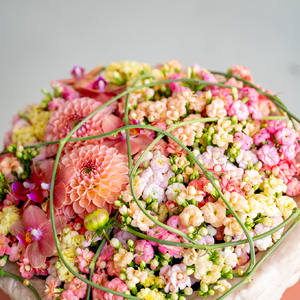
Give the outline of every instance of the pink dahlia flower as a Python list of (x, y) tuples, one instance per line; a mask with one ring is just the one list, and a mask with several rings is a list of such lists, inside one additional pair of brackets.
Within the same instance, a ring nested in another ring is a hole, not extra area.
[[(51, 257), (56, 251), (56, 248), (51, 225), (51, 220), (48, 220), (46, 215), (38, 206), (31, 205), (25, 209), (22, 220), (18, 220), (12, 223), (12, 230), (14, 234), (18, 239), (21, 244), (26, 247), (26, 255), (29, 261), (33, 268), (40, 268), (45, 262), (47, 257)], [(58, 235), (66, 225), (66, 218), (62, 216), (55, 216), (55, 226)]]
[[(75, 126), (94, 111), (100, 107), (102, 103), (90, 98), (79, 98), (72, 101), (68, 101), (59, 107), (59, 109), (51, 115), (50, 119), (47, 124), (45, 134), (45, 142), (63, 139)], [(109, 116), (113, 110), (113, 106), (108, 106), (101, 110), (81, 126), (72, 136), (72, 138), (90, 136), (102, 134), (109, 131), (112, 127), (117, 128), (119, 124), (115, 122), (117, 117), (113, 116), (111, 121), (109, 117), (106, 121), (105, 117)], [(57, 153), (58, 146), (57, 144), (47, 146), (47, 152), (48, 156), (52, 156)], [(108, 125), (109, 129), (108, 131), (105, 130), (104, 125)], [(77, 146), (85, 143), (81, 142), (76, 144)], [(70, 143), (67, 144), (70, 148)]]
[(121, 154), (114, 148), (108, 148), (107, 146), (95, 145), (87, 145), (71, 150), (73, 151), (67, 153), (62, 157), (61, 162), (64, 167), (74, 167), (76, 171), (76, 174), (67, 187), (67, 196), (66, 205), (72, 206), (73, 210), (81, 217), (84, 218), (89, 213), (94, 211), (98, 208), (103, 207), (107, 209), (113, 205), (119, 194), (124, 188), (129, 181), (128, 176), (127, 157)]
[(278, 164), (280, 160), (280, 158), (276, 148), (269, 145), (265, 145), (259, 149), (257, 153), (258, 153), (259, 159), (264, 163), (269, 166), (274, 166)]

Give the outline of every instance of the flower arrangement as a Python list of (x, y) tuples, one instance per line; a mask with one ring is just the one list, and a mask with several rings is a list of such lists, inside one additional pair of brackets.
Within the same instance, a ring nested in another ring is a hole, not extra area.
[[(300, 171), (300, 166), (295, 159), (299, 149), (299, 135), (292, 120), (299, 121), (272, 92), (255, 85), (249, 70), (241, 66), (233, 66), (227, 73), (211, 72), (197, 65), (184, 69), (178, 61), (172, 60), (156, 67), (129, 61), (114, 63), (105, 68), (100, 66), (88, 73), (77, 65), (71, 72), (73, 78), (51, 82), (53, 93), (43, 89), (45, 96), (40, 105), (31, 105), (14, 117), (12, 130), (5, 135), (5, 148), (0, 157), (0, 276), (10, 276), (23, 282), (41, 299), (29, 281), (35, 273), (46, 280), (46, 299), (76, 300), (81, 299), (107, 300), (136, 299), (155, 300), (184, 300), (195, 292), (202, 298), (218, 293), (220, 300), (248, 281), (261, 263), (283, 240), (299, 221), (299, 211), (293, 197), (300, 193), (300, 183), (296, 177)], [(2, 268), (8, 260), (19, 265), (20, 277), (9, 273)], [(268, 250), (261, 260), (256, 262), (255, 253)], [(241, 281), (233, 287), (229, 281), (234, 277), (240, 277)], [(293, 220), (293, 224), (283, 233), (284, 227)]]

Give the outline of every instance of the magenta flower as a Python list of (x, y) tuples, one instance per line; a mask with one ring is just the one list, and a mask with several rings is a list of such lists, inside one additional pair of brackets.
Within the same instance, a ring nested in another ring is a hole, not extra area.
[[(47, 219), (46, 215), (38, 206), (30, 205), (24, 212), (22, 220), (15, 221), (12, 225), (12, 230), (14, 234), (18, 239), (21, 244), (26, 247), (26, 254), (33, 268), (40, 268), (45, 262), (47, 257), (51, 257), (56, 251), (56, 248), (51, 225), (51, 221)], [(58, 235), (66, 225), (66, 218), (63, 216), (55, 216), (55, 226)]]
[(254, 135), (254, 144), (257, 146), (263, 142), (264, 141), (268, 140), (270, 138), (270, 134), (268, 130), (264, 128), (260, 130), (260, 132)]
[(280, 128), (275, 134), (275, 136), (278, 142), (283, 145), (286, 146), (288, 146), (294, 144), (296, 140), (296, 135), (295, 130), (288, 128)]
[(247, 105), (240, 101), (241, 100), (235, 100), (237, 101), (233, 101), (228, 111), (228, 116), (232, 116), (236, 115), (239, 121), (245, 120), (248, 118), (249, 114), (249, 113)]
[(135, 244), (135, 255), (136, 253), (135, 259), (135, 263), (139, 265), (141, 262), (142, 261), (146, 262), (144, 263), (149, 263), (150, 261), (154, 256), (154, 251), (151, 245), (148, 241), (144, 240), (138, 240)]

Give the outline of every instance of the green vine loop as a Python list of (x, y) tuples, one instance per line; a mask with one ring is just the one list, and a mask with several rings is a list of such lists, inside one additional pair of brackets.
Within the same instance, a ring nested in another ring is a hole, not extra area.
[[(61, 260), (68, 270), (75, 276), (92, 287), (129, 299), (137, 300), (139, 298), (129, 295), (117, 292), (98, 285), (76, 273), (68, 264), (63, 256), (59, 246), (59, 242), (54, 224), (54, 215), (53, 196), (56, 174), (62, 150), (66, 143), (74, 141), (95, 139), (101, 135), (90, 137), (71, 139), (72, 135), (88, 120), (96, 114), (102, 109), (124, 96), (127, 95), (136, 90), (161, 84), (164, 84), (174, 82), (192, 82), (205, 85), (211, 85), (229, 88), (231, 88), (231, 86), (220, 83), (213, 83), (191, 78), (185, 78), (181, 79), (170, 79), (131, 87), (113, 98), (101, 106), (75, 126), (63, 140), (44, 143), (40, 143), (39, 145), (46, 145), (59, 143), (58, 151), (55, 160), (51, 183), (50, 194), (50, 214), (55, 242), (58, 254)], [(219, 195), (242, 228), (248, 240), (238, 241), (241, 243), (249, 242), (251, 252), (250, 254), (251, 258), (249, 267), (247, 271), (247, 277), (242, 282), (246, 281), (253, 273), (255, 269), (255, 255), (253, 241), (257, 239), (251, 237), (245, 226), (239, 217), (225, 198), (219, 187), (209, 173), (197, 159), (192, 152), (169, 132), (185, 124), (189, 124), (199, 122), (207, 122), (203, 119), (197, 120), (190, 120), (193, 122), (188, 121), (189, 123), (182, 122), (171, 127), (165, 132), (155, 127), (144, 125), (127, 125), (128, 123), (123, 127), (101, 136), (102, 137), (112, 135), (110, 134), (126, 130), (126, 136), (128, 141), (129, 128), (143, 128), (153, 130), (159, 132), (159, 134), (156, 138), (143, 153), (130, 174), (130, 186), (134, 200), (147, 217), (151, 218), (155, 224), (183, 237), (193, 243), (195, 242), (180, 231), (170, 227), (158, 221), (148, 214), (144, 208), (136, 197), (133, 184), (133, 177), (142, 159), (143, 155), (151, 149), (157, 141), (165, 136), (167, 136), (172, 139), (182, 147), (195, 161), (219, 194)], [(292, 114), (273, 96), (261, 91), (257, 92), (268, 95), (268, 98), (285, 111), (293, 118), (297, 121), (299, 120)], [(129, 95), (126, 101), (126, 111), (125, 122), (128, 122), (128, 113)], [(128, 153), (130, 153), (130, 142), (127, 141), (128, 149)], [(199, 245), (191, 244), (186, 244), (196, 248)], [(224, 295), (218, 298), (219, 300), (224, 299)], [(227, 247), (230, 243), (226, 243), (222, 244)], [(271, 234), (271, 230), (265, 234)], [(299, 210), (295, 214), (299, 215)], [(216, 245), (219, 248), (221, 244)], [(283, 237), (279, 240), (282, 241)], [(227, 291), (226, 296), (229, 294)]]
[[(11, 273), (5, 271), (4, 272), (2, 268), (1, 271), (1, 275), (3, 276), (7, 276), (15, 279), (23, 283), (25, 279), (26, 278), (21, 277)], [(32, 285), (33, 284), (29, 284), (27, 287), (33, 292), (38, 300), (42, 300), (40, 296), (36, 290)]]

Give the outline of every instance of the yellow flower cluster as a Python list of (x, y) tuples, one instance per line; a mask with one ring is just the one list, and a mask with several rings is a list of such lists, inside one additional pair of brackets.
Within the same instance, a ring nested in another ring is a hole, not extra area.
[(270, 177), (265, 179), (260, 186), (263, 191), (262, 193), (249, 195), (247, 198), (248, 203), (245, 210), (249, 217), (254, 218), (261, 212), (264, 216), (270, 217), (277, 216), (282, 216), (285, 220), (290, 216), (294, 208), (298, 207), (296, 203), (291, 197), (281, 195), (286, 192), (287, 187), (283, 180), (271, 175)]
[[(65, 227), (63, 231), (62, 242), (60, 246), (63, 255), (66, 260), (72, 269), (77, 273), (79, 273), (78, 266), (79, 265), (75, 262), (76, 256), (77, 258), (76, 252), (76, 248), (80, 247), (84, 239), (84, 235), (80, 235), (77, 231), (72, 231), (68, 225), (67, 227)], [(57, 273), (58, 271), (58, 276), (60, 280), (68, 283), (71, 282), (74, 277), (74, 276), (65, 266), (61, 261), (61, 266), (58, 268)]]
[(139, 63), (135, 61), (130, 61), (126, 60), (119, 62), (115, 62), (111, 64), (106, 68), (105, 73), (105, 77), (108, 82), (119, 85), (124, 85), (131, 86), (136, 79), (141, 76), (141, 72), (146, 72), (154, 76), (157, 80), (163, 78), (163, 74), (160, 70), (153, 68), (148, 64), (144, 63)]
[(148, 288), (143, 288), (145, 289), (141, 289), (137, 294), (137, 297), (146, 300), (163, 300), (165, 299), (165, 295), (161, 292), (160, 293), (157, 289), (151, 290)]
[(50, 118), (51, 112), (43, 110), (39, 105), (33, 105), (28, 112), (28, 120), (31, 126), (16, 128), (13, 129), (12, 142), (20, 145), (20, 144), (40, 142), (44, 141), (45, 128), (47, 123)]
[(12, 233), (11, 228), (12, 223), (17, 220), (21, 219), (19, 212), (19, 209), (15, 206), (7, 206), (0, 211), (0, 234), (6, 235), (10, 233)]
[(140, 282), (144, 287), (149, 287), (155, 284), (156, 277), (154, 273), (155, 272), (149, 269), (147, 267), (144, 271), (147, 275), (146, 279)]

